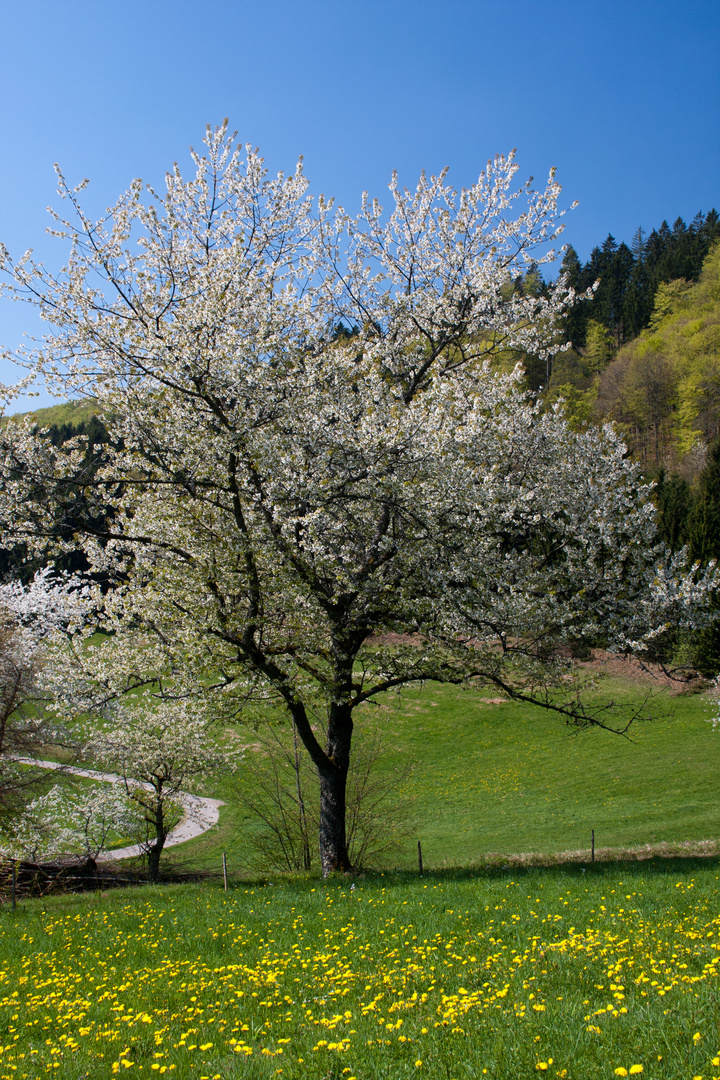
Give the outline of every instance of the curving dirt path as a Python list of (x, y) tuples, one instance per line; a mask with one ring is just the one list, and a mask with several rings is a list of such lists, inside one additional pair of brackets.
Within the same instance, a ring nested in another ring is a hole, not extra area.
[[(182, 820), (168, 835), (164, 847), (177, 845), (201, 835), (219, 820), (219, 808), (225, 804), (220, 800), (179, 792), (174, 797), (181, 805), (184, 812)], [(35, 765), (44, 768), (59, 770), (75, 775), (106, 782), (122, 782), (123, 778), (116, 774), (102, 772), (95, 770), (68, 766), (57, 762), (24, 758), (15, 758), (21, 763)], [(133, 845), (104, 852), (99, 861), (115, 860), (143, 855), (144, 851), (141, 845)], [(147, 790), (153, 790), (150, 783), (136, 783)]]

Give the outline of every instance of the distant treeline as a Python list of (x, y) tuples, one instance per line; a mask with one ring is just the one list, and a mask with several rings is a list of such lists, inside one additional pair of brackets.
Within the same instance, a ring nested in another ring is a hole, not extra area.
[[(674, 552), (686, 546), (690, 558), (705, 567), (712, 561), (720, 561), (720, 439), (710, 447), (705, 465), (693, 486), (682, 477), (661, 471), (657, 479), (655, 499), (658, 510), (658, 527), (661, 537)], [(720, 671), (720, 596), (716, 593), (713, 601), (714, 607), (719, 612), (719, 620), (714, 627), (692, 633), (671, 629), (657, 645), (658, 658), (670, 663), (689, 666), (709, 677), (717, 676)]]
[(710, 247), (697, 281), (679, 279), (658, 284), (647, 328), (618, 348), (608, 328), (591, 319), (586, 326), (586, 345), (557, 353), (541, 392), (546, 405), (562, 397), (570, 423), (579, 428), (584, 423), (614, 422), (627, 442), (629, 450), (650, 476), (662, 469), (679, 472), (688, 480), (696, 479), (708, 446), (720, 436), (720, 239)]
[(629, 247), (624, 241), (618, 244), (612, 235), (592, 250), (589, 260), (583, 264), (572, 246), (568, 247), (561, 265), (575, 291), (583, 292), (599, 282), (593, 297), (574, 306), (564, 320), (564, 336), (577, 350), (587, 345), (588, 326), (592, 321), (608, 331), (616, 348), (638, 336), (649, 324), (654, 311), (656, 294), (660, 285), (680, 278), (693, 283), (699, 279), (703, 264), (714, 241), (720, 238), (720, 216), (714, 208), (706, 214), (699, 212), (688, 226), (680, 216), (671, 228), (665, 220), (648, 234), (638, 227)]

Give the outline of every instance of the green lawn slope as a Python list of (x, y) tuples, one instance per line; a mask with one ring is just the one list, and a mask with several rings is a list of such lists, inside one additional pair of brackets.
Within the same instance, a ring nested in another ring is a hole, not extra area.
[[(161, 1075), (178, 1080), (270, 1080), (507, 1080), (544, 1074), (564, 1080), (642, 1076), (643, 1080), (720, 1077), (720, 919), (717, 902), (720, 861), (712, 855), (587, 862), (591, 827), (602, 849), (687, 844), (717, 837), (720, 816), (715, 795), (720, 736), (707, 722), (717, 703), (702, 694), (675, 697), (659, 689), (653, 708), (656, 719), (633, 728), (627, 740), (600, 730), (573, 734), (547, 714), (493, 700), (488, 693), (431, 685), (404, 692), (358, 717), (358, 731), (369, 726), (385, 743), (380, 767), (390, 782), (403, 762), (415, 762), (404, 793), (416, 817), (399, 844), (398, 869), (321, 881), (317, 874), (261, 875), (251, 873), (251, 823), (237, 796), (249, 781), (258, 731), (236, 729), (249, 748), (239, 773), (204, 785), (202, 791), (227, 801), (219, 825), (206, 835), (168, 853), (166, 862), (219, 869), (221, 851), (228, 851), (231, 875), (227, 893), (219, 880), (33, 899), (0, 908), (0, 1080)], [(605, 695), (642, 695), (647, 688), (636, 679), (607, 682)], [(422, 877), (415, 867), (417, 836), (423, 840), (426, 868)], [(557, 859), (557, 852), (582, 850), (585, 865)], [(531, 851), (547, 865), (523, 865), (517, 857)]]
[[(593, 829), (600, 859), (611, 849), (674, 847), (720, 838), (720, 802), (715, 795), (720, 762), (720, 734), (707, 722), (717, 705), (707, 694), (672, 695), (658, 684), (617, 679), (605, 681), (600, 690), (605, 696), (641, 698), (651, 691), (653, 720), (633, 725), (626, 738), (598, 729), (577, 732), (542, 710), (493, 699), (491, 693), (438, 685), (408, 689), (357, 715), (356, 735), (369, 728), (381, 739), (384, 752), (378, 767), (391, 780), (410, 761), (412, 774), (402, 782), (402, 796), (412, 811), (402, 830), (392, 864), (405, 869), (417, 866), (417, 842), (420, 838), (427, 867), (471, 866), (523, 853), (547, 856), (574, 851), (588, 858)], [(225, 849), (234, 870), (258, 867), (248, 843), (254, 822), (238, 802), (238, 792), (252, 782), (255, 733), (239, 728), (236, 734), (250, 747), (235, 776), (204, 784), (203, 793), (226, 800), (217, 829), (175, 850), (171, 858), (216, 867)]]
[(12, 418), (16, 420), (29, 416), (42, 428), (49, 427), (55, 425), (59, 427), (66, 425), (78, 426), (98, 414), (98, 402), (93, 398), (85, 400), (77, 400), (59, 403), (55, 405), (20, 413), (12, 414)]

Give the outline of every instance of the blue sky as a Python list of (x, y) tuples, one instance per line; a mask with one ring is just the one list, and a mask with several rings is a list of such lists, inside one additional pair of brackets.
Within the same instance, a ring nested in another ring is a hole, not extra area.
[[(628, 241), (639, 224), (647, 228), (720, 205), (720, 0), (354, 0), (202, 0), (126, 0), (112, 3), (99, 0), (6, 0), (0, 12), (0, 239), (15, 256), (31, 246), (52, 266), (62, 263), (63, 247), (45, 236), (47, 204), (57, 202), (52, 164), (59, 160), (70, 182), (90, 177), (89, 210), (107, 206), (137, 175), (159, 186), (173, 160), (188, 165), (187, 147), (200, 144), (205, 126), (229, 117), (241, 140), (259, 146), (271, 170), (290, 170), (301, 153), (314, 191), (334, 195), (351, 211), (365, 188), (383, 198), (392, 169), (411, 187), (422, 168), (434, 173), (447, 164), (457, 187), (473, 181), (489, 157), (517, 146), (520, 175), (542, 179), (555, 164), (568, 203), (579, 200), (563, 236), (585, 257), (609, 233)], [(1, 302), (0, 344), (14, 349), (24, 331), (37, 332), (37, 325), (25, 307)], [(10, 364), (0, 358), (0, 383), (16, 379)]]

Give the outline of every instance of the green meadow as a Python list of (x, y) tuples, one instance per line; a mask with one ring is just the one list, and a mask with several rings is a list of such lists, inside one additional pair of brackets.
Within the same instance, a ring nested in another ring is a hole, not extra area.
[(25, 903), (0, 913), (0, 1077), (20, 1080), (138, 1075), (223, 1080), (227, 1077), (347, 1080), (392, 1080), (427, 1077), (448, 1080), (548, 1076), (579, 1080), (641, 1074), (650, 1080), (720, 1076), (718, 862), (658, 860), (610, 865), (432, 872), (424, 876), (397, 872), (323, 882), (305, 877), (238, 885), (225, 893), (216, 886), (160, 886)]
[[(254, 824), (236, 794), (252, 777), (255, 731), (235, 731), (248, 748), (236, 777), (217, 777), (198, 790), (226, 800), (218, 827), (165, 855), (166, 866), (218, 870), (223, 850), (228, 856), (231, 883), (226, 893), (217, 876), (192, 885), (167, 885), (25, 900), (0, 910), (0, 1080), (165, 1075), (177, 1078), (265, 1080), (370, 1080), (556, 1077), (572, 1080), (638, 1075), (663, 1080), (720, 1078), (720, 863), (718, 859), (720, 734), (707, 721), (717, 707), (711, 697), (654, 691), (653, 720), (633, 726), (625, 739), (601, 730), (574, 732), (547, 714), (495, 700), (486, 692), (430, 685), (397, 694), (359, 717), (358, 730), (369, 729), (383, 742), (378, 768), (388, 782), (403, 774), (401, 797), (411, 809), (390, 866), (323, 882), (317, 874), (260, 873), (250, 840)], [(598, 692), (614, 699), (644, 693), (650, 685), (607, 680)], [(590, 830), (595, 829), (598, 861), (590, 863)], [(425, 873), (417, 870), (417, 840), (422, 842)]]
[[(411, 807), (389, 868), (410, 869), (417, 866), (417, 840), (421, 840), (424, 865), (430, 869), (477, 866), (522, 854), (544, 856), (568, 853), (588, 859), (593, 829), (598, 859), (632, 849), (666, 852), (720, 838), (720, 802), (715, 795), (720, 766), (720, 733), (707, 722), (717, 705), (707, 694), (671, 695), (649, 682), (636, 686), (621, 680), (606, 680), (599, 691), (610, 701), (653, 694), (647, 708), (654, 720), (634, 723), (626, 738), (599, 729), (576, 731), (544, 711), (497, 700), (488, 692), (437, 685), (405, 690), (378, 706), (367, 706), (355, 722), (357, 736), (367, 729), (380, 739), (384, 751), (378, 766), (391, 783), (410, 764), (411, 771), (400, 782), (402, 800)], [(233, 872), (258, 868), (247, 842), (255, 823), (236, 801), (237, 788), (251, 781), (255, 751), (252, 732), (238, 731), (249, 749), (235, 776), (205, 786), (202, 793), (225, 799), (227, 804), (216, 830), (167, 854), (171, 861), (194, 859), (210, 867), (217, 866), (225, 849)]]

